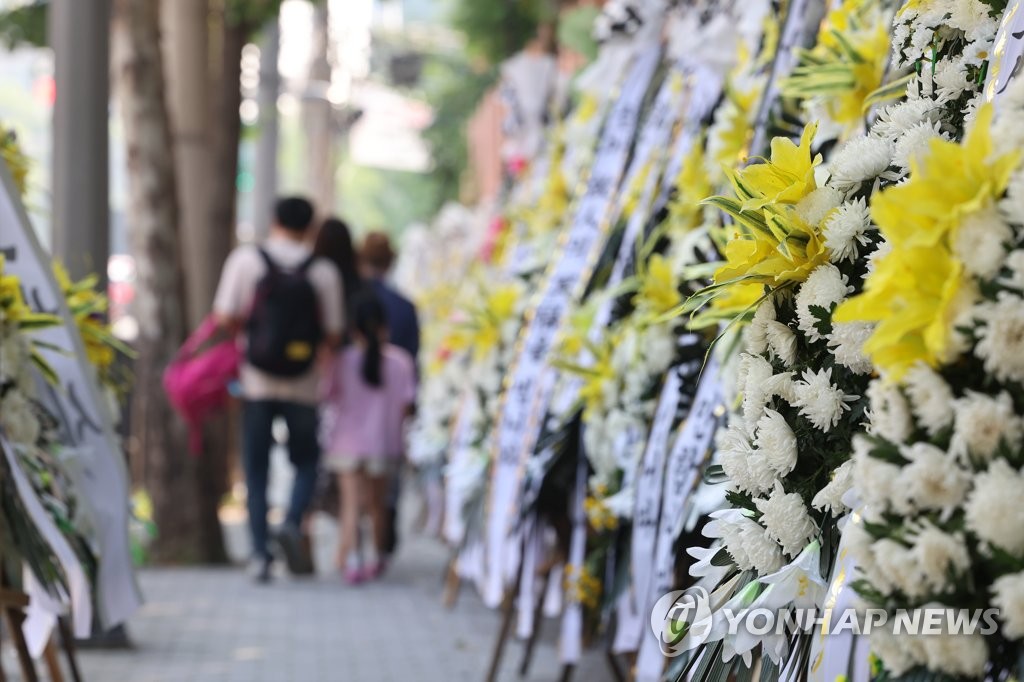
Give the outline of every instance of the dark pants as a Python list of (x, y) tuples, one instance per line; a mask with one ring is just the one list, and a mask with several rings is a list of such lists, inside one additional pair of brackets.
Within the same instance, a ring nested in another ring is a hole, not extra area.
[(269, 471), (270, 452), (273, 442), (272, 428), (275, 418), (282, 417), (287, 425), (289, 458), (295, 469), (295, 477), (286, 522), (294, 527), (299, 527), (315, 491), (319, 456), (318, 427), (318, 414), (315, 406), (281, 401), (246, 401), (243, 412), (243, 456), (247, 487), (248, 514), (255, 558), (268, 558), (267, 490)]

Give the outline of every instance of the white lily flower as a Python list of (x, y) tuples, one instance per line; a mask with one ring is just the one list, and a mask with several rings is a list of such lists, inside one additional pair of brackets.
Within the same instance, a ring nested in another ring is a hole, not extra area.
[(767, 589), (760, 596), (756, 607), (780, 610), (791, 604), (798, 608), (807, 609), (821, 606), (827, 591), (827, 584), (820, 571), (820, 543), (814, 540), (792, 562), (775, 573), (758, 579), (761, 583), (767, 585)]
[(718, 566), (712, 565), (712, 559), (725, 547), (718, 543), (707, 549), (698, 547), (686, 549), (687, 553), (698, 562), (692, 565), (689, 572), (692, 577), (700, 578), (695, 585), (709, 591), (718, 586), (721, 582), (733, 569), (732, 565)]
[[(802, 609), (816, 608), (822, 604), (828, 587), (820, 572), (820, 544), (815, 540), (807, 546), (794, 561), (773, 574), (760, 578), (758, 582), (765, 585), (765, 589), (749, 607), (750, 611), (763, 610), (771, 611), (778, 620), (792, 606)], [(754, 635), (746, 628), (740, 628), (736, 635), (734, 646), (738, 654), (746, 654), (760, 645), (764, 652), (777, 664), (788, 652), (788, 635), (777, 627), (763, 635)]]

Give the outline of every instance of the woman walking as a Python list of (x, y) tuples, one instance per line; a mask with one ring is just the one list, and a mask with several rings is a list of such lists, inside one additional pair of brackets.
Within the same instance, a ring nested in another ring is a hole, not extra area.
[[(388, 521), (386, 499), (390, 477), (399, 465), (404, 449), (402, 439), (404, 419), (411, 414), (415, 399), (416, 383), (414, 363), (407, 352), (387, 342), (388, 334), (384, 308), (372, 291), (363, 290), (351, 298), (348, 320), (352, 343), (339, 352), (326, 379), (324, 404), (328, 423), (324, 467), (339, 477), (341, 521), (337, 565), (348, 583), (354, 584), (379, 576), (384, 570)], [(359, 561), (357, 542), (359, 522), (368, 516), (372, 525), (373, 551), (366, 564)]]

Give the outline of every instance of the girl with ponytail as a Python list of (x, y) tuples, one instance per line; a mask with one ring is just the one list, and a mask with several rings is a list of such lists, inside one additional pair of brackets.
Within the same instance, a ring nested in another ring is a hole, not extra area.
[[(397, 469), (404, 449), (403, 425), (415, 402), (416, 383), (414, 362), (407, 352), (387, 342), (388, 330), (384, 307), (370, 289), (364, 289), (351, 298), (348, 316), (353, 343), (340, 351), (325, 381), (325, 467), (339, 477), (340, 503), (339, 545), (337, 563), (347, 582), (354, 584), (377, 577), (383, 572), (388, 519), (386, 496), (391, 473)], [(373, 527), (373, 553), (365, 564), (359, 560), (358, 533), (359, 521), (368, 515)]]

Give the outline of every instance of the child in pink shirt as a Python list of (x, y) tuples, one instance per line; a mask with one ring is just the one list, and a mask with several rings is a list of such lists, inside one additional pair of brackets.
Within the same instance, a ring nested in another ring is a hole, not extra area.
[[(415, 402), (416, 382), (414, 362), (407, 352), (387, 342), (388, 335), (384, 307), (372, 292), (364, 291), (352, 298), (349, 313), (353, 343), (339, 352), (325, 382), (325, 418), (324, 467), (339, 476), (340, 504), (340, 530), (337, 563), (349, 584), (378, 576), (382, 572), (387, 518), (386, 499), (389, 477), (397, 468), (404, 453), (403, 425)], [(359, 520), (363, 515), (370, 516), (377, 559), (362, 572), (352, 554), (357, 541)]]

